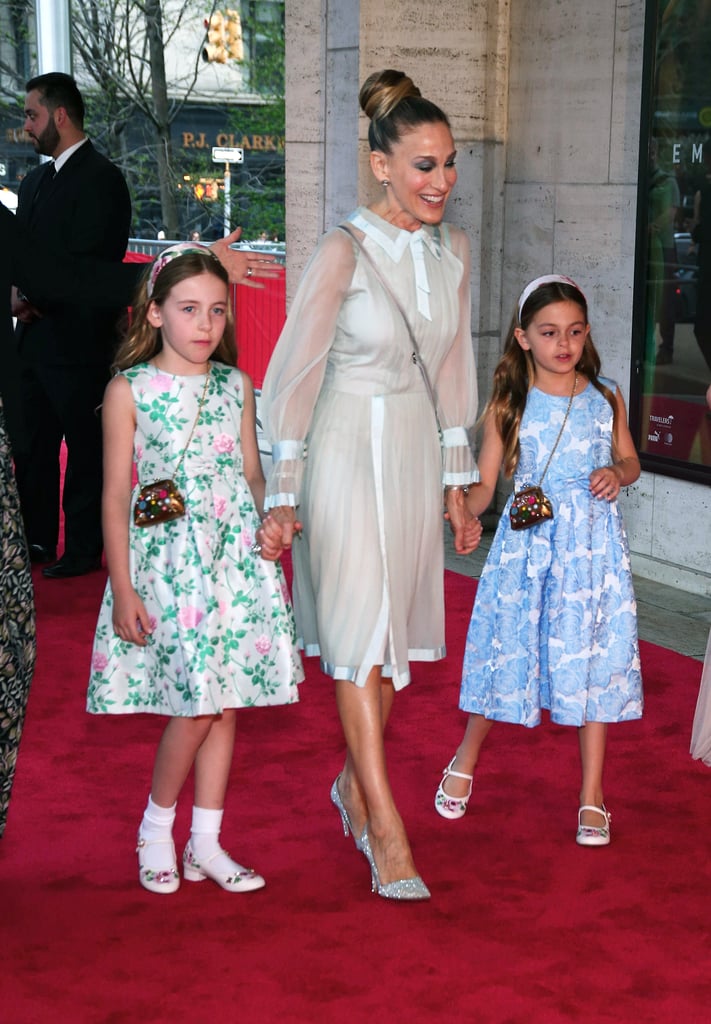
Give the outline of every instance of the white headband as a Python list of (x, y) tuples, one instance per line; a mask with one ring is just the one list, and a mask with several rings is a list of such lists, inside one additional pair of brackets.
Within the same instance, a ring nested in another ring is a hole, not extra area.
[(544, 284), (555, 283), (561, 283), (573, 286), (583, 297), (587, 303), (584, 294), (577, 284), (569, 277), (557, 274), (550, 274), (541, 276), (530, 282), (524, 289), (518, 301), (518, 321), (521, 322), (521, 313), (526, 302), (532, 293)]
[(162, 250), (151, 267), (147, 284), (147, 297), (151, 299), (159, 273), (174, 259), (187, 255), (207, 255), (220, 262), (210, 248), (205, 245), (189, 242), (177, 243)]

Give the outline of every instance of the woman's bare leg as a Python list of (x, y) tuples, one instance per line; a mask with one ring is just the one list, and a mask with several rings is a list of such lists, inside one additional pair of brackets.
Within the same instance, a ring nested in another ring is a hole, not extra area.
[(370, 673), (363, 687), (357, 687), (350, 681), (336, 680), (336, 698), (348, 750), (341, 794), (344, 803), (359, 793), (364, 803), (357, 809), (352, 801), (348, 810), (355, 813), (354, 829), (361, 827), (363, 810), (367, 807), (369, 836), (382, 884), (402, 879), (414, 877), (417, 873), (403, 823), (395, 805), (387, 773), (383, 735), (385, 722), (392, 706), (392, 697), (383, 686), (380, 667), (375, 667)]
[[(355, 837), (360, 837), (369, 817), (368, 804), (349, 750), (347, 750), (344, 766), (338, 782), (339, 793), (347, 809)], [(394, 688), (390, 679), (381, 677), (381, 715), (383, 734), (394, 702)]]

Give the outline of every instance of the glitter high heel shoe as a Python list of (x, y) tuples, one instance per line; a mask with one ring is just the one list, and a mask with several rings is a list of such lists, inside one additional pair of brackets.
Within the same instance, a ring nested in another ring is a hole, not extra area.
[[(472, 792), (473, 776), (453, 770), (452, 766), (456, 759), (456, 754), (444, 770), (443, 775), (435, 796), (435, 809), (442, 816), (448, 819), (453, 820), (460, 818), (465, 814), (468, 802)], [(447, 794), (444, 789), (444, 783), (449, 776), (469, 780), (469, 788), (465, 797), (454, 797)]]
[[(136, 851), (138, 855), (139, 867), (139, 880), (141, 885), (150, 892), (161, 894), (169, 894), (177, 891), (180, 886), (180, 878), (177, 868), (174, 843), (172, 839), (163, 839), (147, 840), (142, 838), (139, 831)], [(147, 867), (144, 862), (144, 853), (149, 847), (159, 845), (170, 845), (172, 852), (172, 867), (159, 870)]]
[(431, 894), (421, 877), (416, 876), (387, 883), (381, 883), (370, 842), (366, 824), (360, 839), (360, 848), (370, 864), (372, 883), (372, 892), (376, 893), (382, 897), (395, 900), (405, 900), (410, 901), (430, 899)]
[(333, 782), (330, 793), (330, 798), (340, 814), (344, 832), (344, 836), (347, 837), (352, 833), (356, 848), (360, 851), (362, 850), (361, 842), (356, 836), (354, 831), (348, 814), (342, 801), (338, 787), (338, 783), (341, 777), (341, 772)]
[[(245, 892), (257, 890), (263, 888), (266, 884), (265, 879), (252, 869), (244, 867), (231, 859), (229, 855), (221, 849), (203, 861), (197, 862), (189, 840), (183, 853), (183, 874), (186, 880), (199, 882), (208, 878), (214, 881), (223, 889), (230, 892)], [(232, 867), (227, 871), (219, 871), (210, 865), (216, 858), (222, 856), (226, 857)]]
[[(604, 804), (600, 807), (592, 805), (583, 805), (579, 808), (578, 817), (578, 827), (575, 841), (580, 845), (587, 846), (603, 846), (609, 844), (611, 836), (610, 829), (611, 816)], [(581, 821), (581, 816), (584, 811), (596, 812), (604, 821), (604, 825), (596, 826), (584, 825)]]

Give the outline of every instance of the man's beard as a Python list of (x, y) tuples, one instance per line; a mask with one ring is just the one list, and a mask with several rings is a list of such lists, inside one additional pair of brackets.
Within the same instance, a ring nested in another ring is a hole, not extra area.
[(50, 119), (46, 127), (34, 140), (36, 151), (42, 155), (51, 156), (55, 151), (60, 141), (60, 136), (53, 119)]

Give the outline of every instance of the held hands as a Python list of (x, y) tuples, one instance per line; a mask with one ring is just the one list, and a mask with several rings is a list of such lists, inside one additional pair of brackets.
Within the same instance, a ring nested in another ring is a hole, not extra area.
[(296, 510), (290, 506), (280, 506), (272, 509), (267, 513), (260, 527), (257, 531), (256, 540), (262, 558), (271, 561), (276, 561), (284, 551), (290, 549), (294, 538), (300, 534), (302, 526), (296, 517)]
[(143, 603), (134, 589), (130, 588), (126, 594), (114, 593), (113, 624), (115, 633), (121, 640), (144, 647), (151, 641), (152, 625)]
[(470, 554), (478, 547), (483, 530), (480, 520), (469, 511), (466, 504), (463, 490), (450, 488), (446, 491), (445, 500), (446, 505), (445, 518), (449, 521), (454, 537), (454, 545), (456, 553), (462, 555)]
[(254, 288), (261, 288), (265, 286), (253, 278), (275, 278), (279, 276), (278, 271), (268, 266), (276, 264), (276, 258), (272, 255), (264, 252), (244, 250), (234, 250), (230, 248), (231, 244), (240, 241), (242, 230), (239, 226), (229, 235), (212, 243), (210, 248), (226, 269), (229, 277), (230, 283), (243, 285)]

